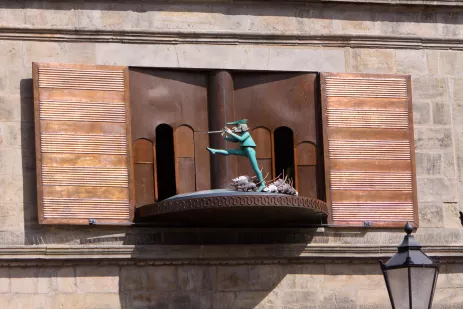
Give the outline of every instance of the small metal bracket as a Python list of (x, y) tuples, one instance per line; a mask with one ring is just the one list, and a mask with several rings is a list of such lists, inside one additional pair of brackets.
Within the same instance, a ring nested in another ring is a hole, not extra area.
[(95, 225), (96, 224), (96, 220), (94, 219), (89, 219), (89, 225)]
[(364, 221), (364, 227), (371, 227), (372, 226), (372, 222), (370, 221)]

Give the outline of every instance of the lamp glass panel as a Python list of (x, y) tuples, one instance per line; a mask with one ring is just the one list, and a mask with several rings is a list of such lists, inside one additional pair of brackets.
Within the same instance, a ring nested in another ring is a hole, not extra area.
[(386, 271), (389, 283), (390, 292), (394, 303), (395, 309), (410, 309), (409, 304), (409, 295), (408, 272), (408, 268), (400, 268), (396, 269), (392, 269)]
[(434, 282), (434, 276), (437, 268), (411, 267), (411, 281), (412, 297), (412, 301), (413, 309), (428, 309), (430, 299)]

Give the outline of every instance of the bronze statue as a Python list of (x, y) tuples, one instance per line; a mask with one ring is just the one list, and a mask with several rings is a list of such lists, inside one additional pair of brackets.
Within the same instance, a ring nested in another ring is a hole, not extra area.
[[(244, 156), (248, 158), (255, 173), (257, 177), (259, 186), (258, 185), (257, 191), (262, 191), (266, 187), (265, 182), (263, 178), (262, 173), (259, 169), (256, 157), (256, 153), (255, 149), (256, 145), (251, 135), (248, 131), (249, 129), (247, 125), (247, 119), (244, 119), (232, 122), (226, 123), (232, 125), (238, 125), (231, 129), (226, 126), (220, 131), (213, 131), (208, 133), (217, 133), (221, 132), (225, 140), (235, 143), (240, 143), (240, 149), (231, 149), (227, 150), (219, 149), (215, 149), (207, 147), (207, 150), (213, 154), (213, 155), (218, 154), (227, 156), (230, 155), (235, 155)], [(241, 135), (235, 134), (237, 133), (241, 133)]]

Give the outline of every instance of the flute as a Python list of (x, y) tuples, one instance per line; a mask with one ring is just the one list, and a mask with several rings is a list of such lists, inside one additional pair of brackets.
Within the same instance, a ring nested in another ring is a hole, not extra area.
[(209, 131), (208, 134), (221, 133), (225, 132), (222, 130), (219, 131)]

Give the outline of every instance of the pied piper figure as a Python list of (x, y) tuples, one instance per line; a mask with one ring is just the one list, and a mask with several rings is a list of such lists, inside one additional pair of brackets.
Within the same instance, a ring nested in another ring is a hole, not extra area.
[[(236, 143), (240, 143), (240, 149), (231, 149), (227, 150), (219, 149), (214, 149), (207, 147), (207, 150), (213, 154), (213, 155), (218, 154), (227, 156), (230, 155), (235, 155), (244, 156), (248, 158), (255, 173), (259, 182), (259, 186), (256, 191), (262, 191), (266, 187), (265, 182), (263, 178), (262, 173), (259, 169), (256, 157), (256, 153), (255, 149), (256, 145), (250, 133), (248, 132), (247, 119), (244, 119), (232, 122), (226, 124), (233, 125), (238, 125), (231, 129), (226, 127), (222, 130), (222, 134), (225, 140)], [(243, 133), (240, 135), (235, 133)]]

